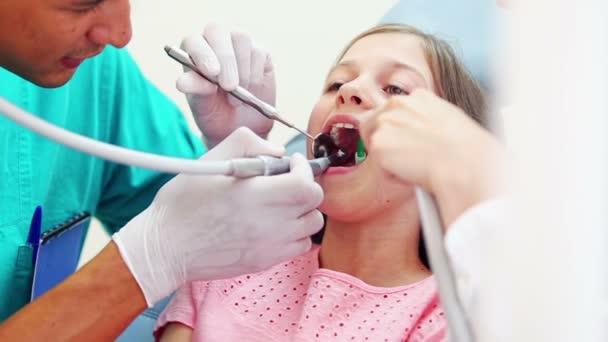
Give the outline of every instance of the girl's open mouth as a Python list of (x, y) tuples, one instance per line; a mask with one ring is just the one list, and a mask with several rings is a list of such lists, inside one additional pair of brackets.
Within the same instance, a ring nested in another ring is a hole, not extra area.
[(337, 122), (327, 127), (324, 132), (318, 135), (313, 143), (313, 153), (315, 158), (333, 156), (332, 165), (337, 166), (348, 167), (358, 165), (366, 159), (367, 154), (358, 129), (354, 124), (350, 123)]

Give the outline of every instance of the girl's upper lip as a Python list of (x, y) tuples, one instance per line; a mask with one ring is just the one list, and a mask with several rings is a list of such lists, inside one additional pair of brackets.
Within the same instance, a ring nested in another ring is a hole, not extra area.
[(348, 123), (353, 125), (355, 129), (359, 129), (360, 122), (359, 121), (356, 117), (350, 114), (337, 114), (330, 116), (326, 121), (323, 127), (322, 132), (324, 133), (328, 133), (330, 132), (333, 125), (337, 123)]

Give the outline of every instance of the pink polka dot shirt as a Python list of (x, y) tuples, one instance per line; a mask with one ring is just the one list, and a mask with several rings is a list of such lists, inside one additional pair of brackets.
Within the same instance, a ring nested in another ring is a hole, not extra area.
[(443, 311), (439, 305), (438, 291), (433, 276), (406, 286), (387, 288), (370, 286), (350, 275), (320, 268), (318, 262), (319, 246), (304, 255), (262, 272), (225, 280), (206, 282), (195, 282), (180, 289), (158, 320), (156, 334), (169, 322), (177, 322), (193, 328), (193, 341), (399, 341), (442, 341), (446, 334), (446, 322)]

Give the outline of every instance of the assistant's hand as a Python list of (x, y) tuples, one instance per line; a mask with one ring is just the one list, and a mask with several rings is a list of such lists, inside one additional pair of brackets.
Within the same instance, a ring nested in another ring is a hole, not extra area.
[(212, 147), (225, 138), (238, 127), (244, 126), (249, 128), (264, 139), (272, 127), (273, 121), (266, 118), (247, 105), (227, 94), (226, 91), (234, 90), (239, 85), (271, 105), (275, 105), (275, 83), (274, 68), (268, 53), (257, 45), (247, 34), (235, 31), (231, 32), (223, 27), (215, 25), (209, 25), (205, 29), (203, 34), (195, 34), (184, 39), (181, 45), (183, 50), (189, 54), (205, 75), (215, 78), (219, 80), (220, 88), (204, 79), (192, 71), (186, 70), (177, 81), (177, 88), (186, 95), (195, 120), (207, 140), (208, 146)]
[(467, 208), (495, 195), (502, 180), (501, 174), (505, 151), (501, 144), (487, 131), (476, 123), (459, 108), (426, 90), (417, 90), (408, 96), (395, 96), (388, 100), (385, 105), (375, 112), (372, 118), (363, 122), (361, 129), (368, 153), (374, 157), (385, 171), (402, 180), (414, 183), (437, 197), (445, 220), (449, 223)]
[[(316, 209), (323, 199), (322, 189), (314, 182), (311, 168), (304, 157), (297, 155), (292, 158), (291, 173), (274, 176), (240, 179), (224, 176), (208, 176), (178, 175), (159, 190), (152, 204), (113, 236), (123, 258), (140, 286), (149, 306), (153, 304), (188, 281), (226, 278), (259, 271), (308, 251), (311, 245), (309, 236), (320, 230), (323, 224), (322, 214)], [(261, 155), (281, 156), (284, 150), (260, 138), (248, 129), (240, 128), (204, 156), (201, 160), (216, 160)]]

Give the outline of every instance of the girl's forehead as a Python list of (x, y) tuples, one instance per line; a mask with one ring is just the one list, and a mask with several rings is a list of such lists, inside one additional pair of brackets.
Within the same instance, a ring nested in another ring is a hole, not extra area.
[(355, 53), (371, 52), (370, 49), (378, 49), (382, 51), (388, 52), (392, 51), (396, 53), (407, 51), (409, 52), (418, 51), (422, 52), (422, 38), (416, 35), (412, 34), (397, 32), (385, 32), (383, 33), (374, 33), (361, 38), (352, 44), (352, 45), (348, 50), (345, 55)]
[(415, 70), (427, 81), (432, 80), (432, 74), (427, 61), (422, 39), (418, 36), (411, 34), (395, 32), (388, 33), (377, 33), (362, 38), (355, 42), (345, 53), (337, 65), (355, 65), (361, 68), (370, 67), (375, 67), (390, 66), (398, 64), (406, 65)]

